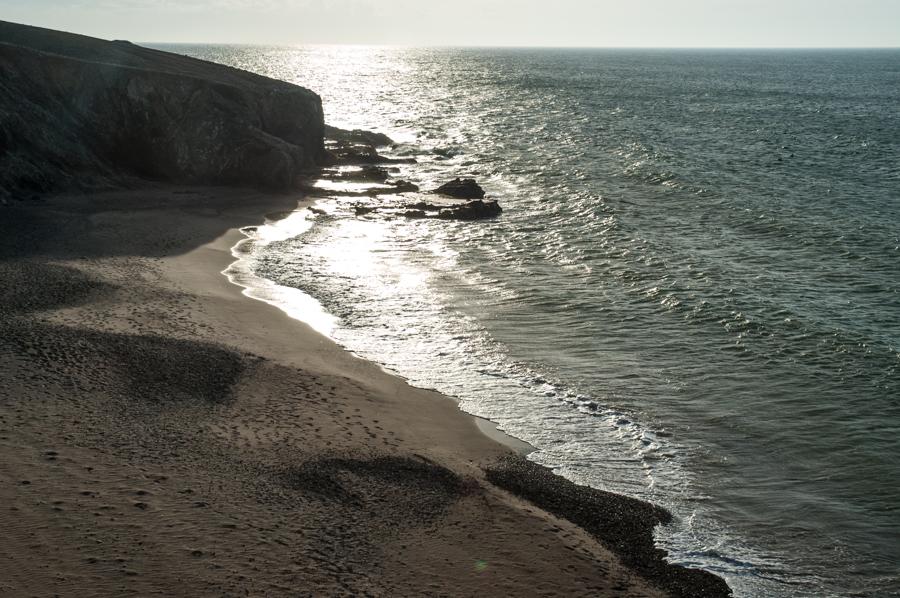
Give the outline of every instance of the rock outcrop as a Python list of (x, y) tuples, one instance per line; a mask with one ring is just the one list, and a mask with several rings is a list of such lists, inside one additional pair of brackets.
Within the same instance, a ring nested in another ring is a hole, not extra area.
[(485, 190), (473, 179), (463, 179), (457, 178), (438, 187), (434, 192), (440, 194), (459, 199), (483, 199), (485, 196)]
[(303, 88), (232, 68), (118, 41), (113, 42), (0, 21), (0, 197), (26, 198), (48, 192), (127, 185), (142, 179), (175, 183), (241, 185), (281, 190), (294, 187), (297, 176), (325, 161), (323, 112), (319, 96)]
[(441, 210), (438, 214), (438, 218), (460, 220), (477, 220), (493, 218), (501, 214), (502, 210), (497, 201), (493, 200), (475, 200), (463, 203), (448, 209)]
[(325, 130), (326, 137), (330, 140), (341, 143), (367, 145), (374, 147), (372, 148), (383, 147), (393, 145), (393, 140), (388, 136), (382, 133), (374, 132), (360, 129), (348, 130), (326, 125)]
[[(415, 219), (463, 220), (469, 221), (494, 218), (500, 215), (503, 211), (498, 202), (492, 199), (482, 199), (485, 194), (483, 189), (472, 179), (461, 180), (457, 178), (434, 191), (418, 194), (418, 185), (402, 180), (382, 183), (367, 190), (323, 191), (324, 196), (352, 196), (361, 197), (367, 195), (379, 203), (358, 203), (353, 205), (353, 212), (358, 217), (370, 217), (374, 215), (385, 218), (400, 217)], [(337, 181), (354, 174), (343, 172), (336, 172)], [(459, 195), (476, 195), (478, 199), (460, 199)], [(406, 193), (415, 193), (416, 201), (410, 201)], [(363, 167), (358, 173), (372, 167)], [(442, 192), (446, 188), (450, 193)], [(316, 188), (309, 190), (314, 193)]]
[(436, 203), (420, 202), (404, 206), (406, 210), (403, 215), (409, 218), (422, 218), (431, 217), (449, 220), (477, 220), (493, 218), (501, 214), (502, 210), (497, 201), (476, 199), (469, 201)]
[(325, 127), (326, 164), (333, 166), (359, 166), (368, 167), (379, 164), (409, 164), (417, 162), (414, 158), (391, 158), (383, 156), (378, 152), (378, 148), (393, 145), (393, 141), (385, 134), (357, 129), (353, 130), (347, 130), (331, 126)]

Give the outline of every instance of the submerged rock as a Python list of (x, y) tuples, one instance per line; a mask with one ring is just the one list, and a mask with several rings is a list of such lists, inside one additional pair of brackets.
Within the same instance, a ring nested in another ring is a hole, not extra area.
[(453, 148), (435, 148), (431, 151), (434, 155), (438, 156), (438, 159), (448, 159), (457, 156), (457, 150)]
[(360, 216), (369, 214), (378, 210), (378, 207), (374, 206), (368, 206), (359, 204), (355, 204), (353, 207), (355, 215)]
[(502, 209), (496, 200), (485, 200), (485, 190), (473, 179), (463, 179), (457, 178), (437, 188), (431, 193), (445, 197), (430, 199), (426, 194), (424, 199), (414, 203), (410, 203), (403, 206), (406, 211), (403, 215), (410, 218), (420, 218), (429, 217), (448, 220), (478, 220), (496, 217), (502, 213)]
[(370, 165), (398, 163), (416, 163), (415, 158), (390, 158), (380, 155), (377, 148), (394, 144), (392, 140), (384, 134), (356, 129), (351, 131), (331, 126), (326, 126), (326, 135), (327, 163), (334, 165)]
[(429, 217), (446, 220), (475, 220), (492, 218), (502, 214), (502, 209), (495, 200), (472, 200), (472, 201), (452, 203), (443, 202), (439, 203), (430, 203), (422, 201), (405, 205), (402, 215), (408, 218), (425, 218)]
[(325, 133), (328, 139), (343, 144), (353, 144), (366, 145), (374, 147), (380, 147), (389, 146), (394, 144), (393, 140), (385, 134), (360, 129), (348, 130), (328, 125), (325, 128)]
[(475, 220), (491, 218), (498, 216), (503, 210), (495, 200), (475, 200), (448, 208), (441, 209), (438, 214), (438, 218), (443, 219), (466, 220)]
[(440, 194), (460, 199), (483, 199), (485, 196), (485, 190), (473, 179), (463, 179), (457, 178), (437, 188), (434, 192)]
[(329, 140), (326, 146), (326, 163), (332, 165), (358, 165), (399, 164), (411, 164), (416, 163), (416, 158), (391, 158), (380, 155), (375, 146), (364, 144), (353, 144), (337, 143)]
[(401, 179), (391, 183), (395, 188), (393, 192), (398, 193), (415, 192), (419, 191), (419, 187), (413, 183)]

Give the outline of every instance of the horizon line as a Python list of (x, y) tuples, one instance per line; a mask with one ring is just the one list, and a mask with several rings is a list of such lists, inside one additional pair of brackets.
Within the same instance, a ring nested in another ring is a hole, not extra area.
[(576, 45), (536, 45), (502, 44), (495, 45), (483, 44), (405, 44), (330, 42), (288, 42), (278, 43), (256, 42), (189, 41), (154, 41), (144, 40), (132, 43), (142, 44), (203, 45), (278, 47), (354, 47), (426, 49), (544, 49), (553, 50), (557, 49), (610, 50), (900, 50), (900, 45), (892, 46), (743, 46), (655, 46), (633, 45), (608, 46)]
[[(498, 44), (482, 43), (447, 43), (431, 44), (409, 43), (320, 42), (286, 41), (212, 41), (190, 40), (142, 40), (134, 42), (139, 45), (207, 45), (269, 47), (347, 47), (426, 49), (534, 49), (557, 50), (596, 50), (713, 51), (845, 51), (879, 51), (900, 50), (900, 44), (852, 45), (717, 45), (713, 44), (701, 45), (654, 45), (632, 44), (619, 45), (502, 43)], [(68, 27), (57, 29), (43, 25), (38, 25), (7, 20), (0, 17), (0, 22), (87, 37), (108, 41), (128, 41), (121, 37), (106, 38), (107, 34), (73, 32)]]

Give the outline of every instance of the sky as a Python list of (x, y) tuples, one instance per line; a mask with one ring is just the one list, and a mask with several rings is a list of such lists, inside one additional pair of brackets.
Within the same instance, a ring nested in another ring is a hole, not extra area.
[(136, 42), (199, 42), (277, 44), (343, 44), (626, 47), (900, 47), (900, 0), (0, 0), (0, 19), (81, 33), (107, 39), (126, 39)]

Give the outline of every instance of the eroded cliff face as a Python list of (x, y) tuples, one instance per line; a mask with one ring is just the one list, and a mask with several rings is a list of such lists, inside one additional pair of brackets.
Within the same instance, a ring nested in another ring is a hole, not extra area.
[(140, 179), (189, 184), (243, 185), (281, 190), (292, 188), (299, 174), (313, 168), (325, 158), (323, 115), (320, 96), (303, 88), (228, 67), (120, 42), (111, 42), (0, 21), (0, 197), (25, 198), (50, 192), (133, 184)]

